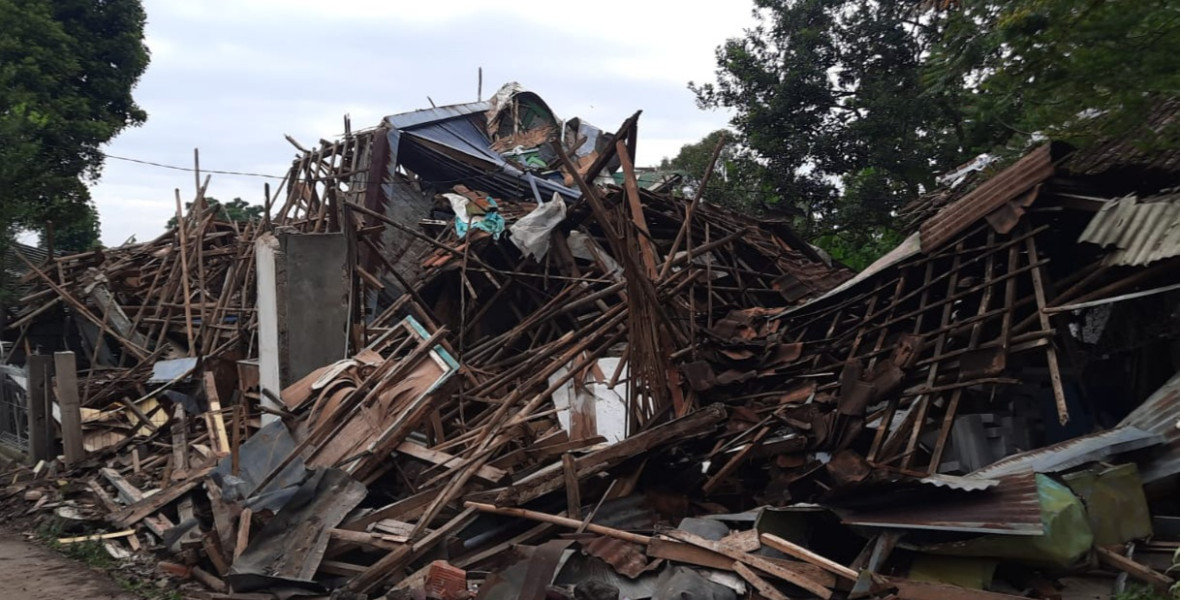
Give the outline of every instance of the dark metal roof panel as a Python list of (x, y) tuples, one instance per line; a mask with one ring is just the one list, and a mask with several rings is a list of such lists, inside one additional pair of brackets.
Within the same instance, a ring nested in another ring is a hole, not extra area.
[(490, 107), (490, 101), (460, 104), (417, 110), (385, 117), (385, 121), (393, 128), (401, 130), (411, 130), (423, 125), (453, 119), (487, 111)]

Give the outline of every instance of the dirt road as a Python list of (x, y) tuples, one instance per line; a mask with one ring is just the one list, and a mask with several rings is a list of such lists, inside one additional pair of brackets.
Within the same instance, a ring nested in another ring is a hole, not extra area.
[(69, 559), (32, 544), (13, 534), (0, 531), (0, 599), (13, 600), (138, 600), (104, 574), (90, 570), (86, 565)]

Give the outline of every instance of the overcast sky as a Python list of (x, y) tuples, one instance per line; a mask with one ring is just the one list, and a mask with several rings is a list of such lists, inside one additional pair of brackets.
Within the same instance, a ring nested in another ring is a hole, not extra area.
[[(282, 138), (285, 133), (307, 144), (342, 133), (342, 115), (350, 113), (354, 129), (376, 125), (382, 116), (430, 106), (427, 95), (439, 105), (475, 101), (478, 68), (483, 66), (485, 98), (505, 82), (516, 81), (545, 98), (561, 119), (579, 116), (610, 131), (640, 108), (638, 164), (652, 164), (727, 123), (726, 113), (698, 109), (686, 82), (712, 80), (715, 47), (753, 23), (747, 0), (687, 4), (682, 2), (649, 0), (533, 3), (491, 3), (472, 0), (200, 0), (193, 2), (145, 0), (151, 63), (133, 95), (150, 116), (145, 126), (126, 131), (105, 148), (107, 154), (173, 165), (192, 166), (193, 148), (199, 148), (202, 168), (284, 175), (296, 151)], [(193, 175), (109, 158), (102, 178), (92, 191), (101, 215), (104, 245), (119, 245), (134, 234), (142, 242), (157, 236), (175, 209), (174, 188), (190, 201), (195, 187)], [(264, 179), (214, 174), (208, 194), (215, 197), (261, 203)]]

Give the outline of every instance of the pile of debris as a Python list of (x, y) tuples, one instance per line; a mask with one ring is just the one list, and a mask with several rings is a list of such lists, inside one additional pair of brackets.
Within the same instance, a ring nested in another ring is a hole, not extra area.
[(389, 116), (380, 126), (300, 151), (284, 185), (267, 199), (265, 222), (231, 224), (198, 198), (177, 228), (151, 243), (25, 264), (23, 300), (11, 308), (12, 358), (27, 369), (10, 375), (3, 422), (25, 426), (25, 450), (36, 464), (8, 472), (6, 495), (34, 503), (27, 511), (74, 523), (81, 541), (101, 522), (111, 551), (154, 550), (164, 571), (200, 582), (211, 599), (328, 596), (463, 598), (897, 597), (1063, 597), (1121, 585), (1117, 573), (1165, 589), (1180, 511), (1166, 494), (1180, 470), (1176, 292), (1180, 288), (1172, 195), (1138, 199), (1180, 183), (1180, 172), (1110, 154), (1102, 161), (1048, 144), (1003, 170), (941, 194), (910, 240), (856, 276), (796, 237), (785, 222), (761, 222), (668, 190), (673, 177), (641, 177), (634, 165), (637, 114), (611, 135), (577, 119), (561, 122), (538, 96), (509, 85), (489, 101)]

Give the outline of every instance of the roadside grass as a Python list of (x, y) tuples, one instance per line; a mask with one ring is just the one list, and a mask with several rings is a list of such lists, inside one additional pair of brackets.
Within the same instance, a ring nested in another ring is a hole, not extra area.
[(172, 589), (161, 589), (151, 582), (121, 573), (116, 570), (120, 563), (107, 552), (101, 540), (94, 540), (65, 544), (58, 543), (58, 539), (64, 537), (61, 525), (56, 519), (49, 519), (36, 530), (36, 537), (49, 548), (67, 557), (104, 572), (126, 591), (147, 600), (184, 600), (184, 596), (180, 591)]

